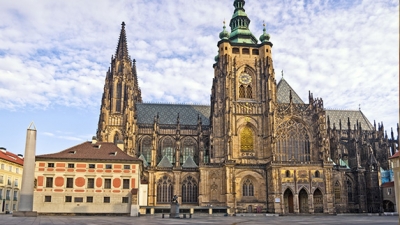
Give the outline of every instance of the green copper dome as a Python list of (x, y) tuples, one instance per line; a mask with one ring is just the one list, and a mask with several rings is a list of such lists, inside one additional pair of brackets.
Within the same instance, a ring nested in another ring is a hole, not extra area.
[(229, 38), (230, 42), (236, 43), (257, 44), (258, 40), (257, 39), (251, 32), (249, 29), (250, 20), (247, 16), (244, 9), (245, 1), (243, 0), (235, 0), (234, 3), (235, 10), (231, 20), (230, 21), (231, 32)]
[(224, 22), (223, 30), (219, 35), (220, 39), (223, 40), (228, 40), (230, 35), (228, 31), (226, 30), (225, 21)]
[(219, 54), (214, 57), (215, 62), (218, 62), (219, 58)]
[(270, 36), (267, 32), (266, 34), (266, 31), (265, 24), (263, 24), (264, 28), (263, 29), (263, 34), (259, 37), (261, 38), (259, 38), (262, 43), (269, 42)]

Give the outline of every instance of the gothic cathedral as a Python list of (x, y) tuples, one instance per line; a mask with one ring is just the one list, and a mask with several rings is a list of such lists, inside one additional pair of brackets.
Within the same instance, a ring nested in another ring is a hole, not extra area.
[(224, 26), (218, 44), (219, 52), (215, 59), (210, 105), (164, 104), (142, 103), (135, 61), (128, 54), (125, 26), (123, 22), (115, 57), (111, 57), (111, 66), (107, 72), (102, 100), (97, 133), (97, 140), (105, 142), (113, 142), (129, 154), (142, 159), (145, 169), (141, 183), (147, 185), (146, 209), (167, 209), (173, 196), (177, 195), (182, 208), (195, 208), (200, 209), (210, 207), (232, 214), (245, 212), (294, 213), (378, 212), (381, 200), (378, 196), (381, 172), (391, 170), (387, 160), (396, 150), (395, 139), (392, 131), (391, 139), (384, 132), (383, 124), (372, 125), (360, 110), (328, 110), (324, 108), (323, 101), (309, 93), (308, 103), (304, 102), (283, 78), (277, 82), (273, 64), (272, 51), (273, 44), (265, 30), (258, 40), (249, 29), (250, 20), (245, 12), (245, 0), (234, 0), (234, 12), (229, 24), (231, 33)]

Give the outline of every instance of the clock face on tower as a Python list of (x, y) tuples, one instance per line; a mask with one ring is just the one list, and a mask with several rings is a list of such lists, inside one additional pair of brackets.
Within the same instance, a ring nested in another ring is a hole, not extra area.
[(250, 75), (246, 73), (242, 73), (239, 77), (239, 79), (240, 83), (244, 84), (248, 85), (247, 84), (251, 83), (251, 81), (252, 79)]

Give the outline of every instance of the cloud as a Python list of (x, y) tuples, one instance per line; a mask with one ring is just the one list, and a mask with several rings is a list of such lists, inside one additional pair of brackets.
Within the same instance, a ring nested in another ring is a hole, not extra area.
[[(208, 104), (213, 76), (213, 60), (217, 52), (218, 33), (222, 31), (222, 22), (225, 18), (228, 24), (233, 12), (232, 0), (214, 1), (155, 1), (138, 0), (133, 1), (43, 1), (34, 3), (29, 1), (0, 1), (0, 103), (0, 109), (17, 110), (28, 107), (39, 108), (66, 106), (74, 108), (86, 108), (97, 111), (101, 102), (100, 98), (111, 55), (115, 53), (121, 22), (125, 21), (130, 55), (137, 60), (137, 69), (144, 102), (190, 102)], [(393, 0), (375, 1), (276, 1), (246, 1), (245, 10), (251, 20), (250, 29), (257, 38), (261, 35), (263, 20), (267, 25), (267, 31), (271, 36), (274, 63), (277, 80), (281, 76), (279, 71), (284, 70), (285, 78), (304, 101), (308, 98), (308, 90), (324, 99), (325, 107), (336, 108), (358, 109), (359, 104), (368, 118), (386, 121), (393, 127), (398, 120), (398, 53), (399, 13), (398, 2)]]

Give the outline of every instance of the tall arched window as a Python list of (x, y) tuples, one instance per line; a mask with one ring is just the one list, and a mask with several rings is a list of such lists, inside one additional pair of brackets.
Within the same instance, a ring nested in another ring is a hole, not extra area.
[(243, 182), (242, 188), (243, 196), (254, 196), (254, 186), (251, 180), (250, 179), (246, 179), (245, 182)]
[(289, 120), (284, 122), (278, 126), (276, 140), (276, 150), (277, 160), (284, 161), (289, 161), (294, 159), (298, 161), (310, 161), (310, 142), (309, 137), (307, 133), (307, 130), (304, 125), (293, 120)]
[(118, 132), (116, 132), (114, 136), (114, 144), (116, 144), (121, 141), (122, 141), (122, 138)]
[(172, 199), (173, 193), (173, 187), (172, 180), (169, 176), (165, 175), (159, 179), (157, 183), (157, 203), (170, 203)]
[(174, 141), (171, 137), (167, 137), (163, 139), (162, 144), (162, 149), (161, 151), (162, 157), (166, 156), (170, 162), (171, 163), (175, 163), (175, 151)]
[(253, 133), (251, 128), (247, 126), (245, 126), (242, 130), (240, 134), (240, 150), (243, 151), (253, 151), (254, 148), (253, 143), (254, 143), (253, 138)]
[(347, 180), (347, 186), (348, 198), (348, 202), (353, 202), (353, 195), (352, 182), (349, 180)]
[(182, 164), (186, 162), (187, 159), (190, 155), (195, 161), (196, 144), (197, 144), (195, 140), (192, 138), (185, 138), (182, 142), (181, 156), (182, 158), (181, 162)]
[(151, 152), (152, 144), (151, 137), (147, 136), (143, 138), (141, 146), (141, 154), (143, 155), (147, 162), (151, 161)]
[(121, 106), (122, 90), (122, 84), (120, 81), (117, 85), (116, 101), (116, 112), (121, 112)]
[(183, 180), (182, 185), (182, 203), (197, 203), (198, 201), (198, 185), (196, 180), (192, 176), (188, 176), (187, 178)]
[(243, 85), (240, 85), (239, 90), (239, 98), (245, 98), (245, 89)]
[(252, 89), (251, 85), (248, 85), (246, 89), (246, 98), (252, 98)]
[(335, 201), (336, 203), (340, 203), (341, 201), (341, 193), (339, 180), (338, 182), (337, 180), (334, 186), (334, 191)]

